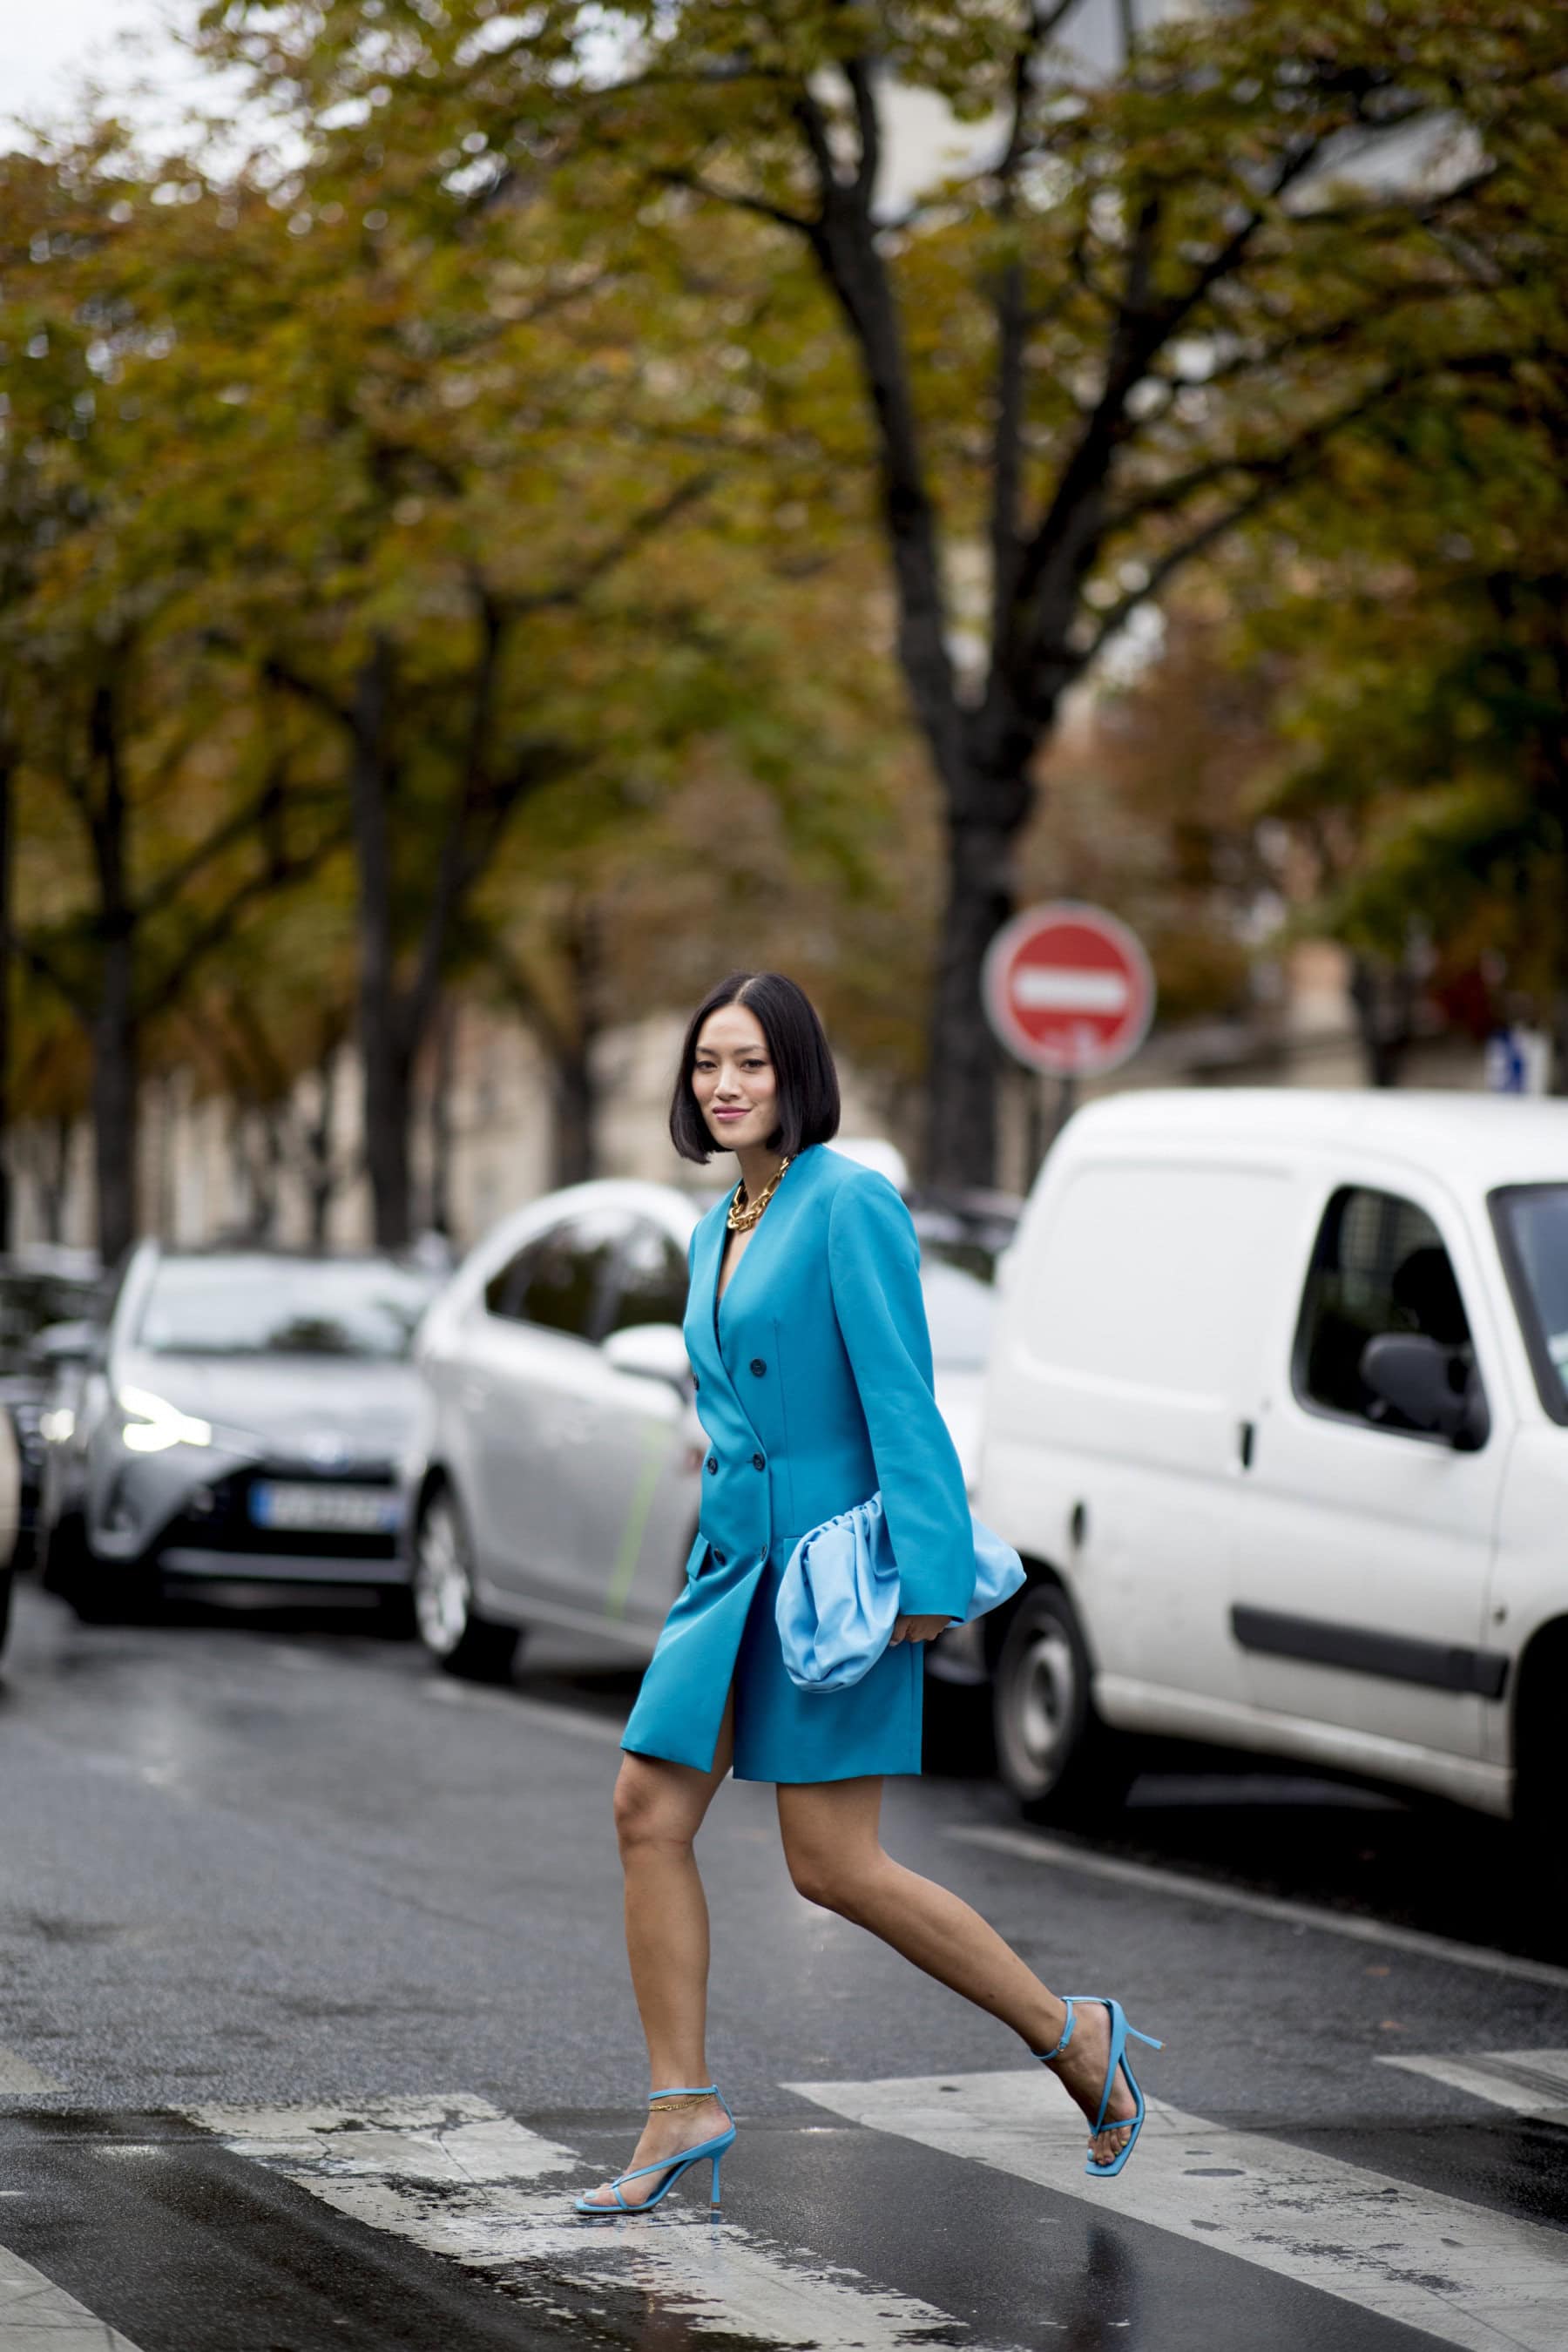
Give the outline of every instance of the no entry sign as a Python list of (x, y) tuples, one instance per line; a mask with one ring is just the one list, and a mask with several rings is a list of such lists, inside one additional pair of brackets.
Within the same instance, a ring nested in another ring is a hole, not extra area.
[(1047, 1074), (1065, 1078), (1109, 1073), (1129, 1059), (1142, 1043), (1153, 1016), (1156, 989), (1148, 959), (1137, 937), (1114, 917), (1092, 906), (1062, 900), (1021, 912), (994, 936), (984, 961), (983, 992), (987, 1016), (996, 1035), (1019, 1060)]

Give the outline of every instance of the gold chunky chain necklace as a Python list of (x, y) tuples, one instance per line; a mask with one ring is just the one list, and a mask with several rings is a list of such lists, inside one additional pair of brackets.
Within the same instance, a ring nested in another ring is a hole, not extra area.
[(792, 1155), (785, 1155), (772, 1178), (754, 1202), (746, 1201), (744, 1179), (738, 1183), (729, 1207), (727, 1222), (728, 1231), (745, 1232), (755, 1225), (768, 1204), (791, 1160)]

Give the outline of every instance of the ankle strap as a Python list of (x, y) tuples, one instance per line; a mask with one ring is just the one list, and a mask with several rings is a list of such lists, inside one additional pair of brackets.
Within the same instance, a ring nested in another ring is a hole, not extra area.
[(1037, 2054), (1041, 2063), (1049, 2063), (1065, 2052), (1072, 2037), (1076, 2022), (1076, 2010), (1074, 1999), (1063, 1997), (1066, 2014), (1066, 2023), (1064, 2031), (1058, 2042), (1051, 2051)]
[(717, 2096), (717, 2085), (711, 2084), (705, 2086), (677, 2086), (671, 2089), (657, 2091), (649, 2095), (650, 2104), (652, 2100), (679, 2096)]

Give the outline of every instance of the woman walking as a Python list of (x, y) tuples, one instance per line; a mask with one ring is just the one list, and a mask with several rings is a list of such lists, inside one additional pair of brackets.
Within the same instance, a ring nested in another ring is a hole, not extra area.
[[(736, 1153), (741, 1182), (700, 1221), (692, 1237), (685, 1336), (707, 1436), (699, 1536), (625, 1733), (614, 1807), (624, 1871), (627, 1952), (652, 2072), (648, 2117), (626, 2172), (577, 2201), (584, 2212), (637, 2210), (656, 2201), (693, 2162), (710, 2164), (713, 2203), (734, 2125), (706, 2066), (705, 2023), (710, 1924), (692, 1842), (725, 1775), (774, 1783), (784, 1859), (802, 1895), (860, 1925), (1010, 2028), (1058, 2074), (1091, 2125), (1089, 2169), (1110, 2173), (1130, 2156), (1143, 2112), (1115, 2001), (1058, 1998), (962, 1899), (892, 1861), (879, 1843), (883, 1776), (920, 1771), (923, 1644), (967, 1612), (975, 1577), (974, 1539), (962, 1469), (934, 1398), (916, 1235), (907, 1207), (888, 1180), (829, 1148), (839, 1119), (838, 1085), (825, 1034), (808, 998), (784, 975), (734, 973), (711, 991), (688, 1025), (669, 1118), (676, 1150), (700, 1163), (716, 1150)], [(879, 1489), (899, 1571), (899, 1615), (889, 1647), (858, 1683), (828, 1694), (798, 1688), (786, 1675), (773, 1607), (784, 1565), (800, 1537)]]

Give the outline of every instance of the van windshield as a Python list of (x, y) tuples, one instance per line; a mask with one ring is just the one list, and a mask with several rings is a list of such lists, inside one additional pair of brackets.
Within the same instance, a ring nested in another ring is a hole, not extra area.
[(1505, 1187), (1489, 1197), (1500, 1247), (1543, 1406), (1554, 1421), (1568, 1426), (1568, 1182)]

